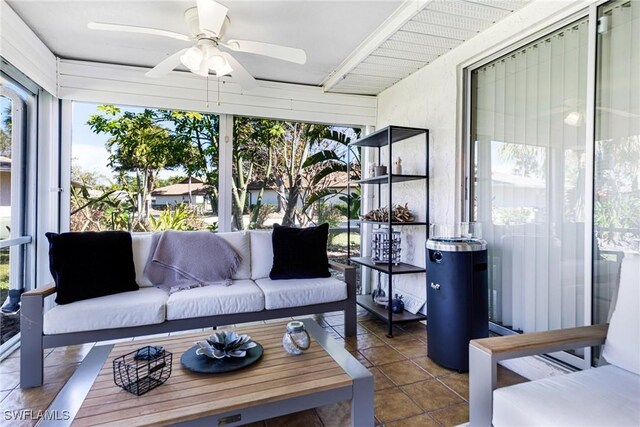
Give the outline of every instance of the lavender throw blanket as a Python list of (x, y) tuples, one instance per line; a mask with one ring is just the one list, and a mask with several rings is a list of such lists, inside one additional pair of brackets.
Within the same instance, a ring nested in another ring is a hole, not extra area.
[(167, 290), (170, 294), (174, 292), (195, 287), (206, 286), (215, 284), (227, 286), (231, 284), (231, 277), (239, 266), (240, 258), (226, 241), (212, 233), (207, 231), (199, 231), (183, 232), (171, 230), (153, 234), (149, 257), (143, 274), (157, 287)]

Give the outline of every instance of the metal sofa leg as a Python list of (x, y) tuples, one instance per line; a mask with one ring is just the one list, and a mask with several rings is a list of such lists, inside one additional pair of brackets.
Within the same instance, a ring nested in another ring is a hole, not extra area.
[(23, 295), (21, 305), (21, 317), (20, 326), (21, 332), (20, 359), (20, 384), (21, 388), (40, 387), (43, 383), (43, 295)]
[(345, 336), (355, 336), (357, 333), (357, 315), (356, 292), (356, 272), (355, 268), (351, 267), (345, 270), (344, 274), (347, 285), (348, 292), (347, 307), (344, 311), (344, 328)]

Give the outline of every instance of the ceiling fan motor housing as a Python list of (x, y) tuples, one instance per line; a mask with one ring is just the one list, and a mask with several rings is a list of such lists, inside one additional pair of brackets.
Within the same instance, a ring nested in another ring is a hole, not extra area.
[(193, 36), (198, 38), (203, 37), (208, 37), (218, 39), (220, 39), (226, 31), (227, 27), (230, 23), (230, 19), (227, 14), (225, 17), (224, 22), (218, 34), (213, 33), (213, 32), (201, 29), (199, 23), (199, 15), (197, 6), (186, 10), (184, 14), (184, 17), (188, 27), (189, 31)]

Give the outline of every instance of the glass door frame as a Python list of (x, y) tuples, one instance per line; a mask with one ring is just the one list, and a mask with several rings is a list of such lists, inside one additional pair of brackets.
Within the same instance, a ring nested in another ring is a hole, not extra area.
[[(584, 198), (585, 202), (584, 251), (584, 325), (590, 325), (592, 320), (593, 276), (593, 211), (595, 124), (595, 109), (598, 7), (610, 0), (599, 0), (582, 10), (556, 22), (543, 30), (533, 33), (511, 45), (464, 67), (462, 79), (464, 105), (462, 121), (462, 182), (464, 183), (462, 217), (462, 221), (474, 221), (474, 186), (472, 180), (476, 178), (474, 171), (475, 145), (471, 138), (474, 133), (472, 115), (474, 99), (472, 95), (474, 91), (472, 75), (473, 71), (500, 57), (588, 16), (587, 75), (585, 91), (586, 99), (585, 124), (586, 129), (585, 174)], [(588, 369), (592, 363), (592, 348), (584, 348), (584, 359), (565, 352), (551, 354), (550, 356), (579, 369)], [(490, 330), (501, 335), (516, 334), (517, 332), (497, 324), (490, 322)]]
[[(35, 230), (35, 185), (37, 174), (35, 159), (37, 152), (37, 95), (14, 80), (7, 74), (0, 75), (0, 94), (11, 100), (12, 137), (11, 224), (12, 232), (8, 239), (0, 240), (0, 249), (8, 248), (10, 253), (9, 264), (10, 271), (9, 288), (12, 289), (16, 283), (26, 291), (31, 289), (35, 278), (35, 246), (32, 241)], [(20, 331), (6, 342), (0, 346), (0, 361), (20, 345)]]

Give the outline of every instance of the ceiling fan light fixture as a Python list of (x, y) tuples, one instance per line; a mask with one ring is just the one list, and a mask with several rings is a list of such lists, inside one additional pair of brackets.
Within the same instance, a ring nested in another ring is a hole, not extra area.
[(226, 63), (226, 65), (222, 67), (214, 69), (215, 73), (217, 77), (220, 77), (231, 74), (233, 71), (233, 69), (230, 64)]
[(188, 68), (192, 71), (200, 69), (204, 58), (204, 54), (198, 46), (194, 46), (190, 48), (184, 53), (180, 56), (180, 60), (183, 65)]

